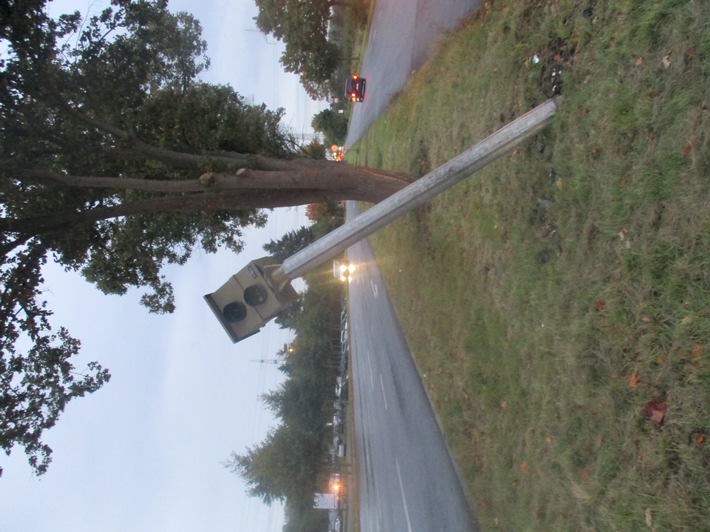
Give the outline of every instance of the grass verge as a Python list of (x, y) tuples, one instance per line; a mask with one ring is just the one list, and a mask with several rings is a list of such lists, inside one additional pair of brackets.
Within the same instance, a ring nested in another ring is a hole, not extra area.
[(488, 3), (457, 32), (440, 43), (435, 58), (420, 70), (351, 154), (355, 163), (425, 174), (562, 88), (563, 100), (553, 125), (528, 143), (371, 238), (401, 322), (484, 530), (702, 530), (710, 513), (710, 304), (710, 4), (702, 0), (532, 1), (497, 0)]

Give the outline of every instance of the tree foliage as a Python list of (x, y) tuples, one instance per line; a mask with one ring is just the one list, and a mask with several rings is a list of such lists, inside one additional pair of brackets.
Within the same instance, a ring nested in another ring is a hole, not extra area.
[(264, 441), (242, 453), (233, 452), (225, 467), (244, 478), (249, 487), (248, 492), (268, 503), (277, 500), (286, 500), (290, 524), (309, 522), (314, 493), (318, 491), (318, 483), (332, 434), (327, 424), (332, 417), (333, 389), (336, 373), (334, 361), (340, 351), (333, 341), (338, 335), (340, 301), (342, 286), (333, 280), (329, 265), (325, 265), (307, 275), (308, 288), (303, 296), (303, 311), (292, 324), (297, 337), (290, 346), (286, 346), (278, 355), (286, 361), (279, 367), (288, 378), (276, 389), (263, 395), (262, 400), (282, 423)]
[(328, 40), (328, 23), (330, 19), (331, 7), (336, 3), (331, 0), (255, 0), (259, 13), (255, 19), (257, 27), (265, 34), (271, 34), (277, 39), (286, 43), (280, 61), (286, 71), (298, 74), (305, 89), (314, 99), (323, 99), (327, 97), (328, 90), (326, 85), (337, 66), (340, 57), (339, 48)]
[(264, 250), (281, 263), (289, 257), (311, 244), (314, 240), (312, 226), (302, 226), (301, 228), (287, 232), (284, 236), (277, 241), (272, 240), (263, 246)]
[(326, 140), (326, 145), (332, 143), (343, 144), (347, 136), (348, 122), (347, 116), (343, 113), (339, 113), (331, 109), (324, 109), (313, 117), (311, 124), (314, 130), (322, 132)]
[(321, 228), (325, 227), (331, 229), (343, 223), (344, 219), (344, 205), (340, 202), (324, 202), (318, 203), (309, 204), (306, 209), (306, 214), (309, 220), (316, 222), (321, 222), (315, 226)]
[[(319, 455), (324, 443), (316, 436), (287, 425), (282, 425), (268, 433), (267, 437), (261, 444), (249, 449), (243, 454), (232, 453), (231, 458), (225, 465), (231, 471), (238, 474), (247, 482), (249, 495), (261, 498), (267, 504), (278, 500), (284, 501), (288, 495), (298, 498), (298, 494), (310, 494), (308, 497), (312, 503), (312, 495), (315, 490), (316, 466), (312, 458)], [(304, 479), (311, 481), (304, 485)]]
[[(94, 361), (87, 365), (86, 374), (77, 373), (70, 359), (78, 353), (81, 344), (62, 327), (54, 334), (49, 323), (50, 312), (39, 298), (42, 279), (40, 269), (44, 261), (44, 250), (39, 246), (31, 246), (16, 255), (0, 272), (0, 278), (4, 291), (0, 299), (0, 313), (3, 319), (0, 329), (0, 434), (0, 446), (8, 456), (16, 444), (23, 447), (33, 470), (39, 475), (45, 473), (51, 461), (52, 449), (41, 441), (42, 432), (53, 426), (69, 401), (95, 391), (110, 379), (110, 373)], [(15, 344), (22, 336), (30, 340), (30, 347), (23, 349)]]
[[(63, 329), (53, 333), (42, 291), (41, 267), (50, 257), (67, 270), (78, 271), (105, 293), (123, 294), (132, 286), (148, 288), (141, 301), (152, 312), (171, 312), (174, 307), (172, 288), (161, 272), (165, 264), (184, 264), (196, 246), (210, 253), (221, 247), (241, 251), (243, 227), (263, 224), (267, 218), (261, 209), (298, 205), (331, 197), (378, 201), (407, 183), (401, 176), (295, 157), (291, 136), (279, 125), (283, 112), (248, 103), (231, 88), (197, 83), (196, 76), (209, 65), (199, 22), (187, 13), (170, 14), (165, 0), (114, 0), (102, 12), (83, 21), (77, 12), (52, 19), (46, 15), (44, 0), (0, 5), (0, 49), (5, 50), (0, 67), (0, 269), (6, 288), (0, 303), (3, 392), (9, 420), (21, 419), (15, 413), (24, 409), (28, 422), (8, 421), (3, 425), (2, 447), (8, 454), (15, 443), (23, 445), (37, 474), (45, 471), (49, 452), (41, 443), (42, 431), (52, 425), (69, 400), (99, 388), (109, 375), (93, 362), (82, 381), (69, 366), (80, 345)], [(32, 377), (35, 366), (46, 373), (42, 379)], [(26, 398), (12, 402), (11, 396), (24, 393)], [(32, 414), (31, 409), (42, 411), (42, 419)]]

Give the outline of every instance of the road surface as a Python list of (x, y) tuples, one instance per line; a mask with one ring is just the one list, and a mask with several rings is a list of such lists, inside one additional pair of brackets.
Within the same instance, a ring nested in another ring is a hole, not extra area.
[[(351, 347), (353, 380), (350, 399), (354, 402), (356, 448), (359, 485), (361, 531), (366, 532), (432, 532), (477, 530), (475, 521), (417, 371), (402, 334), (368, 242), (364, 240), (348, 249), (348, 258), (360, 267), (349, 289)], [(366, 101), (355, 105), (345, 146), (351, 146), (377, 118), (395, 95), (403, 89), (411, 74), (425, 62), (435, 41), (444, 33), (453, 29), (480, 5), (480, 0), (378, 0), (370, 29), (361, 75), (367, 79)], [(347, 202), (348, 219), (357, 214), (354, 202)]]
[[(361, 530), (365, 532), (462, 531), (476, 530), (475, 522), (420, 378), (401, 332), (378, 269), (368, 243), (364, 240), (348, 249), (348, 259), (359, 267), (349, 288), (351, 349), (353, 380), (350, 395), (354, 405)], [(354, 205), (348, 205), (349, 216), (353, 216)]]
[(367, 79), (366, 101), (355, 104), (345, 145), (352, 146), (389, 104), (390, 100), (403, 89), (412, 73), (422, 66), (430, 54), (433, 45), (443, 34), (456, 28), (464, 17), (474, 11), (480, 4), (481, 0), (377, 0), (360, 75)]

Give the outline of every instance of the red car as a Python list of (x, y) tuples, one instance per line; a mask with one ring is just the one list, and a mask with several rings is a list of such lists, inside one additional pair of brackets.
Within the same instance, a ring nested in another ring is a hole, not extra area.
[(354, 102), (361, 102), (364, 100), (366, 88), (366, 79), (354, 74), (350, 77), (349, 77), (346, 83), (346, 95), (349, 101)]

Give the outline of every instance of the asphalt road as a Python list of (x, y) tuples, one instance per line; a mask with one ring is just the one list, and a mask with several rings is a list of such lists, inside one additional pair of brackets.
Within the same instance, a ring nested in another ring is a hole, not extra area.
[(403, 89), (412, 72), (417, 70), (427, 59), (434, 43), (446, 32), (456, 28), (463, 17), (472, 12), (481, 4), (480, 0), (377, 0), (360, 75), (367, 79), (365, 102), (355, 104), (345, 145), (352, 146), (364, 133), (388, 105), (391, 99)]
[[(422, 383), (397, 322), (396, 317), (368, 243), (364, 240), (348, 249), (348, 258), (359, 266), (349, 288), (351, 349), (353, 379), (350, 396), (354, 404), (361, 530), (365, 532), (462, 531), (476, 530), (475, 523)], [(348, 218), (356, 214), (354, 204), (348, 204)]]
[[(475, 522), (420, 378), (401, 332), (383, 282), (368, 243), (364, 240), (348, 249), (348, 259), (359, 266), (349, 290), (352, 369), (351, 398), (354, 402), (356, 447), (359, 485), (361, 530), (365, 532), (462, 531), (476, 530)], [(480, 6), (480, 0), (378, 0), (373, 17), (361, 74), (368, 80), (365, 101), (355, 105), (345, 146), (352, 146), (404, 87), (411, 74), (425, 62), (437, 38), (458, 25), (462, 18)], [(357, 214), (354, 202), (347, 202), (347, 218), (351, 219)]]

